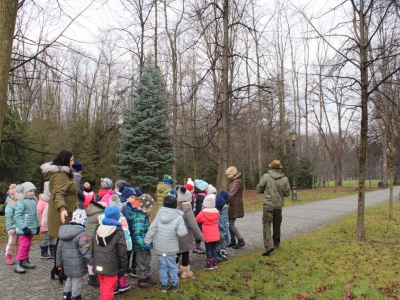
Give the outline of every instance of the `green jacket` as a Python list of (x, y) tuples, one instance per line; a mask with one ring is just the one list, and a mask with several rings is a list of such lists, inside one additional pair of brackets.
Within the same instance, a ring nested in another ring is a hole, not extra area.
[(284, 174), (281, 169), (270, 169), (267, 173), (263, 175), (258, 185), (257, 186), (257, 190), (259, 193), (263, 193), (263, 197), (262, 201), (264, 209), (281, 209), (284, 204), (284, 197), (288, 197), (290, 194), (290, 186), (288, 178)]
[(158, 208), (162, 207), (163, 203), (163, 198), (169, 193), (172, 188), (171, 186), (163, 182), (159, 182), (159, 183), (157, 187), (157, 204)]

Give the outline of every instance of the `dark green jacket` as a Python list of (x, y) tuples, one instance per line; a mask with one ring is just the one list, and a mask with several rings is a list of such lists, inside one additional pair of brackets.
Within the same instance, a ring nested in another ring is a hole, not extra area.
[(263, 175), (258, 185), (257, 186), (257, 190), (259, 193), (263, 193), (263, 197), (262, 201), (264, 209), (281, 209), (284, 204), (284, 197), (288, 197), (290, 194), (290, 186), (288, 178), (284, 174), (281, 169), (270, 169), (267, 173)]

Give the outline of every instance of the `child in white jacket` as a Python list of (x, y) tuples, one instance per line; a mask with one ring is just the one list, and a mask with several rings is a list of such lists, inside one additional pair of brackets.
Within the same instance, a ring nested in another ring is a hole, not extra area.
[(171, 279), (173, 293), (178, 291), (179, 285), (178, 269), (176, 263), (176, 254), (179, 250), (178, 236), (182, 237), (187, 234), (187, 230), (180, 212), (176, 210), (177, 204), (177, 198), (173, 195), (168, 195), (163, 198), (163, 207), (160, 208), (157, 213), (155, 219), (150, 226), (147, 232), (144, 240), (145, 244), (145, 249), (152, 249), (151, 245), (154, 235), (157, 234), (155, 248), (159, 263), (159, 276), (162, 286), (162, 292), (166, 292), (169, 288), (168, 277), (168, 272)]

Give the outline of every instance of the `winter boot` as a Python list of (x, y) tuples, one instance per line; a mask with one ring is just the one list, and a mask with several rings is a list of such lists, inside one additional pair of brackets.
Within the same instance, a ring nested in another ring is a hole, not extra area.
[(130, 289), (131, 285), (125, 281), (125, 276), (122, 276), (122, 277), (118, 279), (118, 290), (119, 292), (123, 292), (129, 289)]
[(74, 296), (70, 299), (75, 300), (81, 300), (81, 295), (76, 295), (78, 296)]
[(56, 245), (49, 245), (50, 253), (51, 258), (55, 258)]
[(91, 287), (96, 288), (100, 286), (99, 282), (97, 280), (97, 275), (89, 275), (88, 278), (88, 286)]
[(173, 292), (177, 292), (179, 288), (179, 283), (175, 284), (177, 285), (172, 285), (172, 290)]
[(17, 273), (25, 273), (26, 271), (24, 267), (23, 266), (23, 261), (18, 261), (18, 263), (15, 268), (14, 271)]
[(213, 259), (213, 263), (214, 269), (217, 268), (218, 268), (218, 263), (219, 261), (217, 257), (216, 257), (214, 258)]
[(204, 267), (205, 270), (213, 270), (214, 268), (214, 259), (207, 259), (207, 263)]
[(195, 243), (193, 249), (194, 250), (191, 252), (199, 254), (203, 254), (206, 252), (201, 248), (199, 243)]
[(52, 256), (48, 254), (48, 246), (43, 246), (39, 247), (41, 248), (41, 253), (40, 258), (43, 259), (51, 259), (52, 257)]
[(32, 264), (29, 262), (29, 259), (26, 259), (22, 261), (22, 266), (26, 269), (33, 269), (37, 266)]
[(15, 263), (12, 257), (12, 254), (8, 254), (10, 255), (6, 255), (5, 262), (5, 264), (10, 265), (16, 264)]
[(193, 276), (193, 272), (191, 270), (190, 272), (190, 267), (189, 265), (187, 266), (180, 266), (181, 275), (180, 273), (180, 275), (182, 279), (187, 278)]
[(228, 260), (228, 255), (225, 249), (221, 249), (220, 252), (220, 254), (223, 259), (224, 260)]
[(147, 283), (146, 278), (142, 278), (138, 280), (138, 287), (143, 288), (147, 288), (152, 286), (151, 284)]
[(71, 296), (72, 296), (71, 292), (63, 292), (63, 300), (71, 300)]
[(238, 243), (231, 248), (236, 249), (238, 249), (245, 246), (245, 243), (243, 239), (238, 239)]
[(128, 273), (130, 277), (137, 278), (136, 272), (136, 268), (131, 268), (131, 269), (130, 273)]
[(231, 239), (229, 243), (226, 247), (232, 247), (236, 245), (236, 239), (232, 238)]

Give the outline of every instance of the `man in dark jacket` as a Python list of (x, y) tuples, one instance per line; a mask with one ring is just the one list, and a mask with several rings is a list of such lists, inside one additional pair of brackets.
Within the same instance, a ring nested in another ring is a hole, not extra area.
[(84, 189), (82, 182), (81, 183), (82, 177), (83, 165), (78, 161), (74, 161), (74, 164), (72, 165), (74, 181), (75, 181), (77, 187), (78, 199), (78, 206), (80, 209), (84, 209), (83, 202), (84, 204), (85, 198), (83, 191)]
[(117, 206), (110, 206), (105, 209), (105, 216), (102, 220), (102, 224), (98, 226), (93, 238), (93, 264), (95, 272), (98, 274), (100, 282), (100, 299), (114, 299), (114, 287), (118, 279), (118, 273), (122, 270), (128, 268), (127, 250), (127, 246), (124, 233), (122, 229), (122, 224), (118, 221), (120, 217), (120, 212)]
[[(275, 249), (280, 247), (280, 246), (282, 215), (282, 208), (284, 204), (284, 197), (288, 197), (290, 194), (290, 187), (289, 180), (282, 171), (283, 167), (279, 160), (275, 160), (268, 166), (272, 169), (263, 175), (257, 187), (257, 191), (263, 194), (263, 230), (264, 246), (266, 249), (262, 255), (265, 256), (269, 256)], [(273, 234), (271, 239), (271, 222), (273, 227)]]

